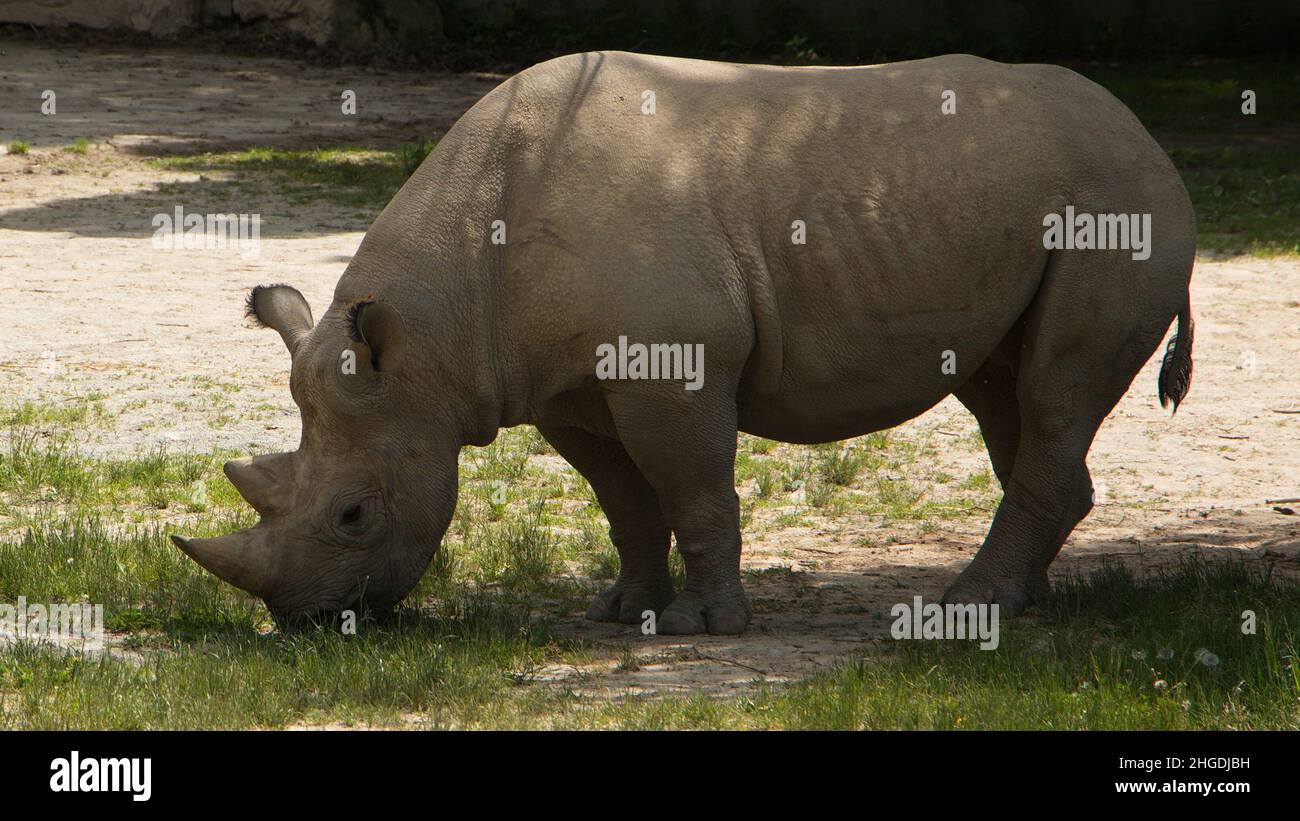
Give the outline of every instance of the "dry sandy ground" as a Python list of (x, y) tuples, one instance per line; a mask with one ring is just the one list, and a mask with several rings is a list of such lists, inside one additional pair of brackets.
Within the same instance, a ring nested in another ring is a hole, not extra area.
[[(216, 201), (209, 179), (155, 170), (140, 155), (229, 145), (385, 144), (438, 135), (496, 81), (485, 76), (392, 74), (359, 69), (304, 67), (285, 61), (201, 55), (51, 51), (0, 40), (0, 142), (24, 138), (34, 147), (28, 156), (0, 156), (0, 288), (6, 308), (0, 347), (0, 391), (5, 404), (103, 394), (118, 424), (83, 436), (88, 449), (102, 453), (220, 448), (282, 450), (295, 446), (299, 422), (287, 390), (287, 358), (276, 335), (249, 329), (239, 321), (246, 289), (255, 282), (286, 281), (297, 285), (315, 306), (324, 306), (367, 225), (352, 208), (293, 206), (274, 197), (238, 204)], [(1244, 258), (1199, 262), (1192, 287), (1197, 327), (1195, 387), (1175, 418), (1160, 410), (1155, 395), (1157, 361), (1151, 361), (1098, 435), (1090, 461), (1101, 503), (1077, 530), (1052, 569), (1055, 575), (1085, 572), (1107, 558), (1146, 567), (1167, 563), (1183, 551), (1275, 561), (1283, 571), (1300, 569), (1300, 519), (1274, 512), (1265, 500), (1300, 494), (1300, 262)], [(818, 669), (847, 654), (868, 652), (887, 630), (889, 606), (917, 594), (936, 598), (970, 557), (983, 536), (984, 519), (946, 521), (930, 536), (885, 522), (848, 518), (822, 530), (787, 529), (749, 541), (746, 567), (787, 569), (754, 577), (748, 584), (758, 616), (744, 637), (644, 638), (635, 629), (565, 619), (561, 631), (595, 641), (609, 652), (581, 669), (548, 668), (541, 678), (604, 694), (749, 688), (756, 678), (785, 679)], [(152, 249), (150, 218), (178, 204), (197, 211), (254, 211), (264, 215), (261, 257), (244, 261), (233, 251), (175, 252)], [(906, 429), (966, 442), (974, 421), (950, 399)], [(983, 453), (954, 445), (949, 472), (960, 477), (985, 463)], [(341, 117), (337, 98), (344, 87), (358, 90), (359, 116)], [(38, 114), (41, 90), (58, 93), (56, 116)], [(80, 136), (96, 144), (84, 157), (59, 150)], [(640, 657), (640, 669), (615, 669), (625, 648)]]

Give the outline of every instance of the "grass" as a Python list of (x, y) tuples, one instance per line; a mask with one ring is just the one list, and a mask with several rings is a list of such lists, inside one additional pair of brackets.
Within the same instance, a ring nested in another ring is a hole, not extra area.
[(377, 210), (387, 203), (433, 148), (433, 141), (419, 140), (387, 151), (351, 146), (294, 150), (266, 147), (156, 159), (152, 162), (160, 168), (204, 174), (217, 180), (249, 185), (272, 186), (292, 204), (326, 201), (342, 206)]
[[(1234, 562), (1211, 562), (1190, 558), (1174, 569), (1139, 581), (1125, 568), (1114, 566), (1090, 578), (1059, 583), (1051, 601), (1034, 617), (1003, 625), (1001, 646), (995, 651), (981, 651), (971, 642), (899, 642), (874, 658), (849, 660), (786, 688), (760, 687), (756, 696), (740, 699), (662, 699), (602, 706), (590, 714), (565, 716), (561, 724), (648, 728), (877, 729), (1294, 729), (1300, 726), (1300, 605), (1295, 584), (1278, 582), (1265, 571)], [(1254, 610), (1260, 626), (1254, 636), (1241, 633), (1241, 612)]]
[(64, 514), (70, 509), (92, 510), (101, 507), (128, 509), (138, 504), (165, 511), (175, 505), (180, 509), (198, 513), (212, 504), (239, 504), (239, 497), (222, 477), (220, 466), (231, 454), (218, 452), (206, 455), (181, 455), (155, 451), (120, 460), (93, 460), (80, 456), (67, 433), (49, 435), (21, 427), (11, 427), (0, 455), (0, 499), (6, 503), (0, 510), (0, 529), (9, 518), (22, 522), (33, 507), (56, 505)]
[(106, 415), (104, 402), (105, 396), (97, 392), (55, 403), (41, 403), (26, 401), (13, 408), (0, 411), (0, 427), (12, 428), (39, 425), (62, 427), (103, 419)]
[[(1164, 63), (1102, 67), (1082, 67), (1081, 71), (1107, 88), (1128, 105), (1168, 152), (1182, 176), (1198, 216), (1198, 246), (1203, 250), (1266, 256), (1300, 254), (1300, 62), (1252, 62)], [(1256, 114), (1242, 113), (1242, 93), (1247, 89), (1256, 93)]]
[[(781, 720), (781, 726), (877, 729), (889, 728), (1042, 729), (1176, 729), (1300, 727), (1300, 605), (1294, 585), (1270, 578), (1267, 572), (1237, 563), (1187, 559), (1176, 569), (1142, 581), (1118, 565), (1086, 579), (1059, 584), (1050, 603), (1036, 619), (1009, 625), (998, 651), (983, 651), (968, 643), (921, 642), (904, 645), (898, 657), (881, 664), (848, 663), (775, 699), (795, 720)], [(1255, 636), (1241, 633), (1241, 612), (1254, 610), (1260, 626)]]
[(1211, 148), (1180, 147), (1172, 149), (1171, 156), (1182, 174), (1198, 216), (1198, 244), (1205, 249), (1265, 256), (1300, 254), (1300, 147), (1249, 147), (1239, 146)]
[[(55, 405), (8, 410), (8, 443), (0, 461), (0, 601), (101, 603), (118, 652), (102, 658), (28, 643), (0, 644), (0, 728), (217, 728), (337, 725), (503, 728), (1211, 728), (1300, 727), (1300, 677), (1295, 666), (1300, 612), (1299, 591), (1257, 567), (1190, 560), (1162, 576), (1138, 579), (1122, 567), (1058, 585), (1052, 601), (1029, 618), (1003, 624), (999, 650), (986, 652), (962, 643), (871, 641), (832, 669), (786, 686), (757, 683), (748, 695), (602, 699), (543, 682), (546, 669), (611, 664), (625, 675), (653, 661), (635, 652), (636, 636), (621, 651), (558, 636), (554, 619), (580, 613), (591, 595), (617, 574), (617, 560), (590, 490), (572, 471), (556, 471), (543, 460), (555, 458), (532, 429), (507, 430), (488, 448), (468, 448), (462, 456), (461, 504), (444, 544), (408, 604), (384, 622), (365, 622), (354, 637), (323, 628), (294, 636), (273, 631), (263, 605), (215, 579), (178, 553), (166, 538), (172, 528), (204, 536), (249, 524), (254, 517), (219, 474), (224, 454), (145, 453), (111, 459), (86, 456), (57, 431), (36, 432), (62, 418)], [(893, 528), (928, 528), (942, 516), (988, 515), (966, 506), (971, 498), (995, 502), (996, 482), (985, 469), (935, 489), (925, 481), (932, 450), (927, 440), (877, 434), (839, 446), (800, 448), (742, 436), (739, 462), (752, 476), (740, 491), (753, 528), (832, 523), (845, 514), (891, 522)], [(205, 504), (192, 507), (183, 501), (196, 482), (205, 487)], [(1258, 633), (1241, 634), (1241, 612), (1256, 613)], [(809, 500), (793, 506), (787, 496), (802, 480)], [(789, 573), (778, 568), (748, 575), (754, 580)], [(813, 499), (821, 488), (832, 496), (820, 507)], [(757, 491), (763, 476), (771, 486), (766, 499)]]
[[(1212, 62), (1166, 62), (1083, 66), (1076, 69), (1109, 90), (1131, 108), (1147, 128), (1160, 135), (1209, 139), (1258, 138), (1289, 129), (1300, 123), (1300, 62), (1253, 62), (1216, 61)], [(1242, 114), (1242, 92), (1248, 89), (1256, 92), (1257, 110), (1253, 116)]]
[(14, 140), (9, 143), (7, 147), (10, 154), (19, 155), (27, 154), (30, 148), (30, 144), (21, 140)]
[(325, 632), (288, 638), (263, 635), (247, 625), (209, 626), (204, 634), (182, 641), (169, 638), (150, 649), (146, 663), (61, 655), (29, 645), (0, 650), (0, 722), (0, 726), (61, 729), (74, 727), (151, 728), (207, 728), (280, 727), (297, 722), (386, 722), (413, 712), (425, 712), (435, 726), (460, 726), (496, 716), (504, 707), (498, 698), (512, 688), (509, 674), (526, 675), (542, 657), (548, 639), (534, 632), (516, 612), (481, 602), (465, 601), (463, 609), (435, 619), (408, 612), (396, 627), (366, 631), (356, 639)]
[[(144, 661), (62, 654), (28, 644), (0, 648), (0, 728), (194, 728), (281, 727), (296, 724), (395, 724), (461, 728), (1046, 729), (1300, 729), (1300, 669), (1296, 664), (1300, 606), (1295, 589), (1239, 564), (1187, 561), (1173, 573), (1141, 582), (1119, 567), (1084, 581), (1063, 584), (1040, 617), (1004, 626), (999, 651), (983, 651), (968, 643), (919, 642), (872, 648), (874, 657), (847, 661), (788, 687), (760, 685), (751, 696), (639, 698), (610, 702), (533, 684), (544, 664), (582, 656), (582, 647), (555, 640), (545, 624), (489, 595), (471, 593), (444, 603), (432, 614), (407, 609), (392, 623), (365, 628), (357, 638), (323, 630), (303, 635), (263, 634), (245, 621), (208, 621), (164, 634), (146, 647)], [(1260, 628), (1256, 635), (1241, 635), (1239, 613), (1245, 608), (1257, 612)], [(618, 665), (624, 672), (638, 669), (637, 656), (625, 650)]]

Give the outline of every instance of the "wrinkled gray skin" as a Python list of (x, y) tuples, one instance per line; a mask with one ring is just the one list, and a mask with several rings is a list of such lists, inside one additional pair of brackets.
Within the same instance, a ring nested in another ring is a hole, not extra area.
[[(1092, 502), (1085, 458), (1097, 428), (1178, 316), (1180, 332), (1160, 374), (1159, 397), (1176, 402), (1186, 393), (1191, 369), (1188, 287), (1194, 252), (1194, 215), (1175, 169), (1129, 111), (1101, 88), (1062, 67), (1000, 64), (966, 56), (844, 69), (745, 66), (618, 53), (590, 53), (543, 62), (502, 84), (464, 115), (371, 227), (318, 325), (298, 291), (283, 285), (256, 291), (250, 301), (259, 320), (280, 332), (292, 353), (291, 389), (304, 423), (298, 451), (228, 463), (228, 477), (263, 517), (256, 527), (223, 538), (176, 541), (206, 569), (265, 600), (282, 624), (364, 603), (381, 609), (401, 600), (419, 580), (453, 517), (459, 448), (490, 443), (501, 427), (531, 423), (592, 483), (622, 561), (618, 581), (590, 604), (589, 618), (632, 623), (653, 609), (664, 633), (741, 633), (752, 614), (738, 574), (741, 540), (733, 471), (737, 430), (792, 443), (830, 442), (898, 425), (954, 393), (977, 417), (1005, 495), (982, 549), (947, 593), (948, 602), (996, 602), (1011, 616), (1046, 594), (1048, 565)], [(1043, 216), (1069, 204), (1079, 212), (1152, 213), (1153, 254), (1143, 262), (1124, 250), (1044, 251)], [(705, 386), (691, 393), (678, 381), (597, 380), (596, 350), (622, 335), (634, 342), (703, 343)], [(686, 586), (675, 592), (667, 570), (671, 533), (685, 562)], [(807, 223), (807, 244), (791, 243), (793, 220)], [(506, 245), (489, 241), (494, 219), (507, 225)], [(357, 353), (357, 373), (340, 372), (345, 349)], [(956, 92), (956, 114), (940, 113), (946, 89)], [(641, 113), (646, 89), (655, 93), (655, 114)], [(941, 369), (945, 350), (956, 354), (956, 374)]]

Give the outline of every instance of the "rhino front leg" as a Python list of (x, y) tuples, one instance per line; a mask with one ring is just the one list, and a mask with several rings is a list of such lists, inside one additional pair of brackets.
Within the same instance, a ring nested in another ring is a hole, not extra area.
[[(745, 631), (753, 611), (740, 583), (740, 555), (739, 500), (734, 488), (734, 464), (736, 444), (736, 409), (734, 396), (721, 391), (713, 395), (671, 396), (655, 395), (653, 387), (642, 394), (616, 394), (609, 403), (625, 448), (657, 493), (686, 569), (685, 586), (657, 621), (657, 632), (667, 634), (738, 634)], [(657, 389), (681, 391), (680, 386)]]
[(744, 632), (752, 618), (752, 609), (740, 581), (741, 539), (739, 529), (739, 501), (730, 482), (724, 487), (700, 488), (695, 495), (685, 493), (669, 505), (678, 547), (686, 567), (686, 582), (684, 587), (658, 620), (657, 632), (667, 634), (739, 634)]
[(589, 620), (635, 624), (642, 623), (646, 610), (659, 616), (675, 596), (668, 565), (670, 532), (663, 515), (658, 496), (617, 440), (598, 436), (576, 428), (539, 426), (539, 430), (556, 451), (578, 470), (591, 485), (610, 524), (610, 537), (619, 555), (620, 571), (616, 583), (594, 597), (586, 613)]

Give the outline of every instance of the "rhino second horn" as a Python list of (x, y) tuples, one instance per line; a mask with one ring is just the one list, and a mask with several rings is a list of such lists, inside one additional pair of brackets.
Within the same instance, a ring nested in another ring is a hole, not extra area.
[(292, 475), (290, 460), (292, 453), (278, 453), (229, 460), (223, 466), (223, 472), (241, 495), (259, 514), (266, 515), (284, 506), (280, 498), (284, 493), (285, 484)]
[(174, 534), (170, 535), (173, 543), (202, 567), (225, 581), (249, 593), (264, 598), (271, 585), (272, 579), (270, 557), (262, 539), (251, 528), (216, 538), (189, 538)]

